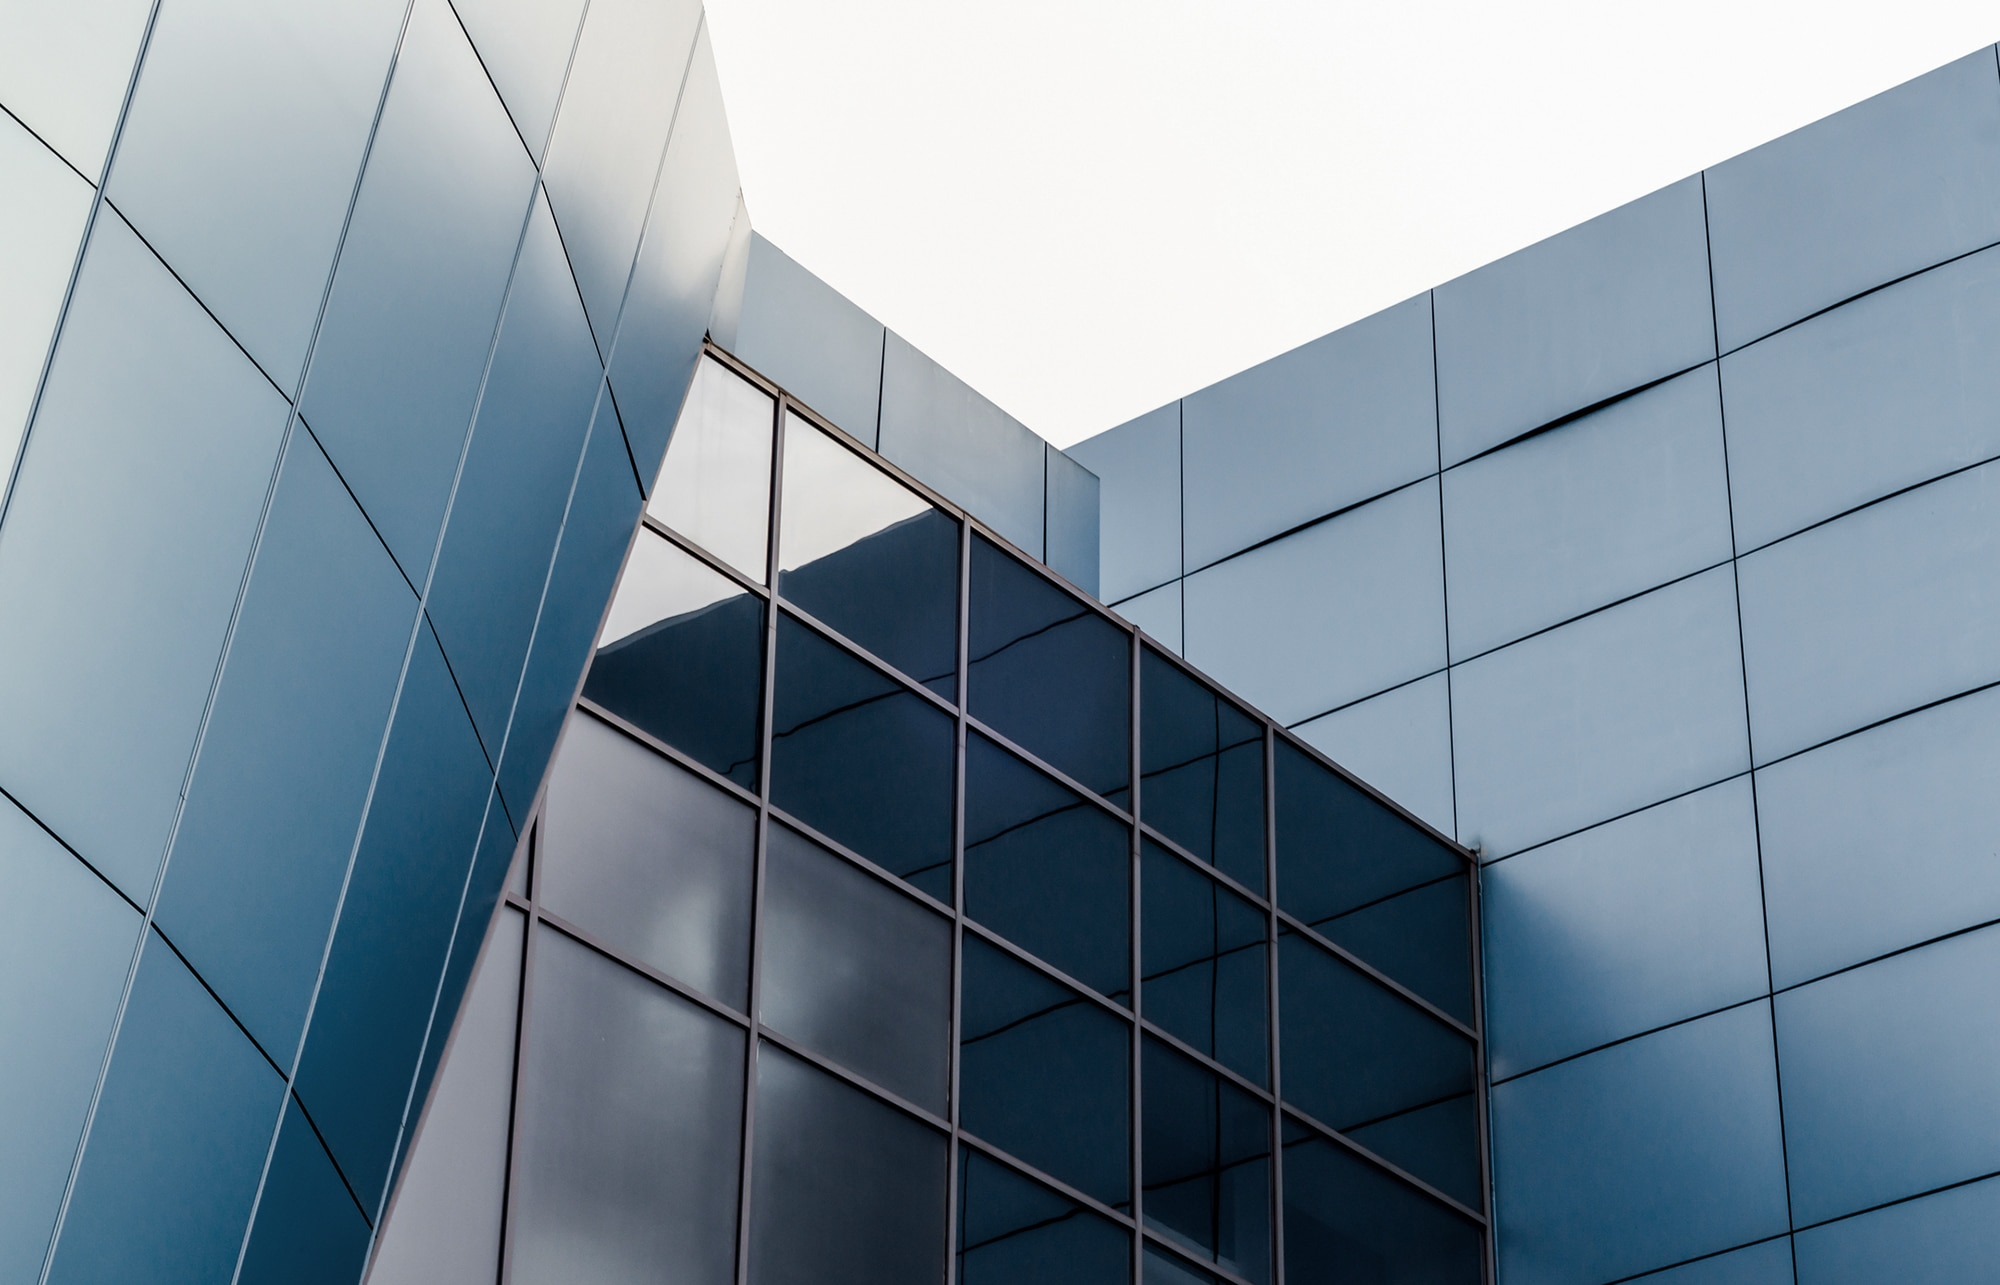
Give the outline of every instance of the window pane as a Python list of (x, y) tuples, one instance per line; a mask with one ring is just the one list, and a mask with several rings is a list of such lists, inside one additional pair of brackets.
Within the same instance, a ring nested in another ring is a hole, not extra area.
[(1470, 930), (1465, 892), (1466, 862), (1459, 855), (1300, 750), (1280, 740), (1276, 756), (1276, 809), (1279, 905), (1469, 1025), (1472, 1017)]
[(733, 1280), (744, 1047), (741, 1030), (547, 927), (537, 929), (522, 1077), (522, 1131), (516, 1143), (519, 1185), (510, 1199), (511, 1279), (518, 1283), (561, 1282), (567, 1285), (633, 1285), (665, 1279), (714, 1285)]
[(768, 395), (714, 361), (702, 360), (670, 442), (646, 511), (751, 578), (765, 583), (775, 402)]
[(1179, 1258), (1149, 1243), (1145, 1246), (1143, 1262), (1143, 1285), (1222, 1285), (1222, 1279), (1212, 1273), (1191, 1265)]
[(1194, 1047), (1259, 1083), (1268, 1084), (1267, 992), (1267, 913), (1208, 877), (1186, 861), (1149, 840), (1142, 847), (1142, 1015)]
[(911, 1101), (942, 1114), (947, 1110), (951, 993), (951, 929), (949, 921), (869, 873), (774, 822), (768, 830), (763, 911), (763, 968), (759, 998), (762, 1021)]
[(786, 598), (948, 700), (956, 701), (958, 522), (795, 415), (786, 417), (779, 588)]
[(545, 907), (643, 962), (741, 1010), (746, 1007), (756, 814), (753, 809), (588, 715), (574, 715), (550, 773), (538, 855), (540, 896)]
[(1023, 1281), (1042, 1285), (1130, 1285), (1131, 1233), (1108, 1219), (966, 1146), (960, 1153), (958, 1278), (962, 1285), (1018, 1285)]
[(983, 538), (974, 537), (972, 549), (970, 623), (970, 713), (1093, 790), (1119, 801), (1128, 787), (1130, 694), (1128, 635), (1043, 576)]
[(788, 616), (779, 617), (771, 798), (778, 806), (940, 899), (950, 900), (955, 730), (951, 719), (922, 698)]
[(1142, 1079), (1143, 1101), (1144, 1210), (1146, 1227), (1198, 1255), (1256, 1283), (1270, 1280), (1270, 1207), (1272, 1111), (1268, 1105), (1161, 1042), (1148, 1038), (1145, 1043)]
[(945, 1138), (925, 1125), (767, 1043), (758, 1052), (755, 1169), (750, 1236), (750, 1281), (755, 1285), (934, 1285), (944, 1276), (947, 1150)]
[(1143, 781), (1142, 820), (1249, 888), (1264, 890), (1265, 846), (1263, 726), (1149, 648), (1142, 652), (1141, 768)]
[(641, 530), (606, 621), (582, 694), (746, 788), (756, 787), (760, 696), (762, 684), (763, 607), (759, 599), (659, 536)]
[(1474, 1052), (1471, 1041), (1303, 937), (1287, 932), (1280, 937), (1282, 1064), (1285, 1100), (1473, 1208), (1481, 1204)]
[(964, 943), (961, 1024), (961, 1125), (968, 1132), (1114, 1207), (1125, 1207), (1129, 1198), (1129, 1121), (1130, 1061), (1129, 1026), (1108, 1012), (986, 942), (968, 935)]
[(1128, 994), (1130, 965), (1130, 887), (1129, 826), (975, 732), (968, 735), (965, 833), (966, 913), (1101, 993), (1121, 998)]
[(1477, 1226), (1342, 1148), (1288, 1121), (1285, 1129), (1284, 1168), (1285, 1267), (1288, 1280), (1328, 1285), (1479, 1285), (1483, 1277), (1481, 1239)]

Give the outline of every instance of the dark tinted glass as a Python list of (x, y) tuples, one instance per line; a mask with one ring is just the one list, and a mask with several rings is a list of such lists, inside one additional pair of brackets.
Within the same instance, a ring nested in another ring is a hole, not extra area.
[(921, 697), (788, 616), (779, 617), (772, 778), (773, 803), (939, 899), (950, 900), (955, 731), (952, 720)]
[(1142, 1015), (1187, 1043), (1259, 1083), (1268, 1083), (1267, 993), (1267, 914), (1174, 854), (1147, 839), (1142, 848)]
[(642, 529), (637, 538), (606, 622), (584, 688), (584, 695), (739, 784), (754, 789), (757, 778), (759, 699), (762, 685), (763, 604), (760, 599), (659, 536)]
[(1248, 887), (1263, 891), (1265, 868), (1263, 726), (1148, 647), (1141, 654), (1141, 718), (1142, 817), (1150, 825)]
[(763, 1022), (910, 1100), (942, 1114), (947, 1110), (951, 991), (951, 929), (949, 921), (867, 872), (775, 822), (768, 830), (763, 909), (763, 964), (759, 1000)]
[(1093, 790), (1120, 800), (1129, 785), (1129, 635), (1036, 572), (982, 537), (972, 541), (969, 661), (970, 713)]
[(1161, 1042), (1148, 1037), (1143, 1054), (1143, 1206), (1147, 1228), (1255, 1283), (1270, 1280), (1272, 1109), (1252, 1095)]
[(1287, 932), (1280, 936), (1281, 1019), (1284, 1097), (1290, 1103), (1470, 1206), (1480, 1207), (1480, 1186), (1474, 1056), (1471, 1041), (1299, 934)]
[(787, 599), (947, 699), (957, 701), (958, 522), (817, 428), (793, 416), (786, 417), (779, 559), (779, 590)]
[(1337, 1145), (1288, 1120), (1285, 1127), (1284, 1168), (1285, 1269), (1288, 1280), (1327, 1285), (1478, 1285), (1483, 1278), (1481, 1243), (1476, 1225)]
[[(1276, 749), (1276, 809), (1279, 905), (1468, 1024), (1472, 1017), (1470, 939), (1464, 883), (1466, 862), (1455, 852), (1295, 747), (1281, 740)], [(1431, 892), (1404, 899), (1399, 895), (1438, 884)]]
[(1143, 1285), (1222, 1285), (1222, 1277), (1193, 1265), (1163, 1249), (1149, 1243), (1145, 1246), (1143, 1262)]
[(1114, 998), (1128, 995), (1130, 964), (1130, 885), (1129, 826), (975, 732), (967, 737), (965, 845), (966, 913), (1081, 981)]
[(1130, 1039), (1128, 1026), (1108, 1012), (986, 942), (968, 935), (963, 948), (960, 1078), (963, 1129), (1112, 1206), (1123, 1207), (1129, 1198), (1129, 1145)]
[(967, 1147), (960, 1151), (958, 1278), (962, 1285), (1018, 1285), (1023, 1281), (1041, 1285), (1128, 1285), (1131, 1274), (1131, 1236), (1129, 1231), (1072, 1200)]
[(935, 1285), (944, 1276), (947, 1156), (946, 1138), (925, 1125), (767, 1043), (758, 1052), (755, 1161), (750, 1236), (750, 1281), (757, 1285)]
[(539, 896), (545, 907), (635, 958), (742, 1011), (746, 1007), (756, 815), (754, 809), (592, 717), (575, 714), (550, 772), (537, 855)]

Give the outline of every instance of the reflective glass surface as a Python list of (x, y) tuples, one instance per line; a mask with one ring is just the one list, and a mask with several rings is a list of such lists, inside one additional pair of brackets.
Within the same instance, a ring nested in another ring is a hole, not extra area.
[(1421, 294), (1185, 397), (1182, 402), (1186, 564), (1194, 569), (1304, 523), (1393, 489), (1437, 469), (1437, 442), (1430, 302)]
[(0, 904), (0, 1019), (9, 1035), (0, 1045), (0, 1153), (9, 1158), (0, 1168), (0, 1278), (32, 1281), (39, 1273), (116, 1015), (141, 922), (139, 914), (9, 802), (0, 799), (0, 874), (10, 893)]
[(947, 1148), (943, 1134), (767, 1043), (757, 1058), (757, 1134), (751, 1213), (749, 1280), (757, 1285), (933, 1285), (942, 1277), (945, 1256)]
[(2000, 397), (2000, 372), (1984, 358), (2000, 340), (2000, 250), (1988, 250), (1889, 286), (1733, 354), (1721, 364), (1729, 421), (1729, 466), (1738, 546), (1748, 550), (1886, 494), (2000, 454), (2000, 424), (1983, 410)]
[(235, 1267), (284, 1097), (283, 1080), (156, 933), (148, 934), (47, 1279), (59, 1283), (154, 1280), (195, 1281), (228, 1280)]
[(647, 506), (650, 514), (752, 579), (763, 584), (766, 574), (775, 404), (772, 398), (712, 359), (701, 361)]
[(1297, 933), (1280, 934), (1282, 1084), (1287, 1101), (1472, 1208), (1481, 1207), (1481, 1175), (1473, 1043)]
[(943, 901), (950, 899), (955, 730), (951, 718), (899, 683), (858, 660), (788, 616), (779, 617), (770, 796), (774, 804)]
[[(1632, 396), (1590, 415), (1445, 473), (1443, 482), (1451, 644), (1454, 659), (1467, 657), (1724, 560), (1732, 555), (1729, 497), (1716, 373), (1712, 364)], [(1707, 334), (1704, 288), (1703, 337)]]
[(733, 351), (871, 448), (876, 444), (884, 338), (884, 326), (754, 231), (750, 238), (739, 327)]
[(297, 1048), (375, 774), (417, 612), (415, 596), (310, 436), (300, 431), (292, 437), (210, 714), (156, 909), (156, 922), (268, 1052), (288, 1065)]
[(1778, 1052), (1783, 1073), (1786, 1151), (1794, 1217), (1801, 1223), (1815, 1222), (2000, 1170), (2000, 1114), (1992, 1109), (1992, 1069), (2000, 1057), (2000, 1019), (1991, 1000), (1992, 980), (2000, 971), (2000, 930), (1988, 928), (1880, 961), (1783, 994), (1776, 999)]
[(700, 0), (602, 0), (589, 6), (561, 93), (561, 107), (544, 165), (545, 181), (599, 346), (608, 353), (682, 82), (701, 16)]
[(1130, 1026), (1102, 1008), (977, 937), (969, 935), (964, 940), (961, 985), (960, 1117), (963, 1129), (1115, 1208), (1127, 1205), (1130, 1188)]
[(667, 1279), (699, 1285), (720, 1285), (733, 1279), (745, 1044), (740, 1030), (545, 926), (533, 942), (531, 1013), (521, 1060), (522, 1134), (516, 1143), (517, 1184), (509, 1194), (510, 1276), (518, 1282), (623, 1285)]
[(1924, 940), (2000, 917), (2000, 867), (1993, 861), (1993, 836), (2000, 833), (2000, 792), (1991, 787), (2000, 776), (2000, 691), (1989, 690), (1913, 714), (1764, 769), (1758, 773), (1758, 814), (1773, 979), (1782, 988)]
[(778, 590), (790, 601), (946, 699), (957, 701), (957, 628), (959, 523), (796, 415), (786, 417)]
[[(1502, 1276), (1581, 1284), (1611, 1280), (1782, 1233), (1787, 1229), (1786, 1175), (1769, 1007), (1760, 1002), (1666, 1029), (1496, 1086), (1491, 1091), (1495, 1196), (1509, 1230), (1497, 1239)], [(1787, 1062), (1785, 1088), (1789, 1106), (1791, 1069)]]
[(1731, 569), (1723, 566), (1458, 666), (1451, 675), (1459, 839), (1490, 857), (1505, 854), (1721, 779), (1748, 767), (1735, 588)]
[[(502, 814), (488, 810), (492, 775), (436, 642), (428, 629), (421, 631), (407, 675), (317, 993), (295, 1088), (319, 1134), (373, 1217), (391, 1167), (415, 1065), (420, 1059), (483, 824), (505, 830)], [(446, 1023), (456, 1008), (444, 1008), (438, 1020)]]
[(1144, 1245), (1141, 1274), (1143, 1285), (1221, 1285), (1223, 1278), (1192, 1264), (1149, 1241)]
[(1262, 892), (1265, 884), (1264, 734), (1262, 724), (1148, 647), (1141, 658), (1141, 817), (1147, 824), (1244, 885)]
[(1717, 329), (1725, 352), (1845, 297), (2000, 239), (2000, 99), (1995, 98), (1992, 50), (1982, 50), (1712, 168), (1705, 173)]
[(1439, 426), (1445, 464), (1454, 464), (1550, 421), (1714, 357), (1702, 186), (1697, 176), (1682, 180), (1438, 287), (1435, 295)]
[(287, 410), (281, 398), (119, 219), (105, 216), (96, 222), (0, 536), (0, 726), (0, 783), (138, 902), (149, 898), (276, 461)]
[(1286, 1277), (1291, 1281), (1325, 1282), (1329, 1285), (1477, 1285), (1484, 1276), (1481, 1237), (1475, 1225), (1321, 1136), (1287, 1120), (1284, 1128), (1283, 1173)]
[(1429, 479), (1192, 575), (1185, 582), (1186, 658), (1266, 714), (1287, 723), (1313, 716), (1444, 667), (1444, 596), (1437, 483)]
[(1302, 739), (1446, 835), (1455, 833), (1450, 705), (1447, 675), (1438, 673), (1293, 727), (1293, 731)]
[(319, 0), (273, 6), (250, 0), (204, 0), (162, 7), (147, 42), (145, 60), (122, 130), (107, 195), (287, 394), (296, 387), (407, 7), (401, 0)]
[(2000, 464), (1992, 464), (1934, 482), (1747, 556), (1739, 564), (1744, 653), (1756, 755), (1760, 763), (2000, 678), (2000, 662), (1989, 642), (2000, 625), (2000, 583), (1991, 572), (2000, 554), (2000, 526), (1991, 516), (2000, 505)]
[(1026, 1280), (1043, 1285), (1127, 1285), (1131, 1278), (1131, 1235), (1124, 1228), (1055, 1191), (968, 1147), (961, 1147), (958, 1194), (958, 1279), (965, 1285), (1013, 1285)]
[(539, 157), (545, 145), (584, 9), (584, 0), (453, 0), (453, 6), (494, 82), (530, 154)]
[[(1109, 603), (1165, 583), (1181, 575), (1181, 404), (1176, 401), (1066, 449), (1069, 456), (1098, 474), (1102, 482), (1099, 492), (1101, 597)], [(1178, 626), (1171, 635), (1167, 640), (1178, 643)]]
[(426, 605), (490, 754), (499, 754), (599, 388), (601, 372), (547, 204), (538, 198), (529, 222), (473, 432), (460, 472)]
[(2000, 1180), (1989, 1179), (1801, 1232), (1795, 1238), (1799, 1285), (1866, 1285), (1892, 1279), (1906, 1285), (1951, 1285), (1980, 1278), (2000, 1256)]
[(1144, 1158), (1143, 1203), (1147, 1228), (1255, 1283), (1270, 1280), (1272, 1108), (1244, 1090), (1150, 1036), (1144, 1043), (1141, 1072), (1144, 1095), (1142, 1154)]
[(965, 839), (965, 910), (970, 916), (1105, 995), (1128, 999), (1130, 966), (1130, 831), (1127, 825), (974, 731), (967, 740)]
[(1093, 791), (1118, 800), (1130, 783), (1130, 695), (1128, 634), (984, 537), (973, 537), (971, 555), (969, 712)]
[(1267, 1085), (1269, 1054), (1267, 1012), (1268, 922), (1266, 913), (1153, 841), (1145, 840), (1141, 868), (1142, 910), (1142, 1014), (1146, 1019), (1254, 1081)]
[(347, 1285), (358, 1277), (370, 1242), (370, 1226), (296, 1101), (288, 1101), (259, 1198), (255, 1222), (234, 1281), (242, 1285)]
[(10, 30), (25, 34), (0, 46), (0, 96), (10, 113), (20, 118), (93, 182), (99, 178), (153, 5), (146, 0), (14, 0), (7, 11)]
[(758, 743), (765, 626), (763, 601), (659, 535), (640, 530), (605, 622), (582, 694), (739, 784), (753, 787), (758, 779)]
[(951, 1014), (951, 922), (888, 884), (776, 822), (769, 826), (764, 878), (760, 1018), (766, 1025), (939, 1115), (947, 1113)]
[(1282, 739), (1277, 742), (1275, 782), (1279, 906), (1469, 1025), (1473, 1011), (1464, 859), (1360, 789)]
[(538, 897), (549, 910), (635, 958), (742, 1011), (747, 1005), (751, 895), (754, 870), (755, 810), (592, 717), (574, 717), (550, 773), (538, 847)]
[(1756, 997), (1767, 990), (1755, 809), (1748, 780), (1738, 778), (1485, 867), (1481, 877), (1482, 929), (1487, 957), (1486, 1004), (1492, 1030), (1491, 1073), (1503, 1078), (1604, 1043)]
[(421, 585), (433, 552), (489, 356), (505, 289), (529, 209), (534, 171), (492, 87), (445, 0), (415, 0), (346, 233), (302, 397), (301, 411), (411, 581)]
[(0, 462), (0, 489), (11, 470), (65, 296), (93, 194), (88, 184), (14, 121), (0, 115), (0, 169), (10, 197), (0, 212), (0, 294), (10, 301), (0, 315)]

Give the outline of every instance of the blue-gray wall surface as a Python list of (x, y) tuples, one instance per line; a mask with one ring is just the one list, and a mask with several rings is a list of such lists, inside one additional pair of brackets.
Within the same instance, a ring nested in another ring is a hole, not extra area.
[(0, 77), (0, 821), (0, 1281), (354, 1280), (559, 731), (711, 319), (735, 314), (749, 232), (699, 0), (488, 0), (66, 0), (9, 7)]
[(1966, 1281), (1991, 1278), (2000, 1248), (2000, 689), (2000, 66), (1989, 48), (1071, 448), (1102, 479), (1104, 600), (1427, 819), (1481, 849), (1499, 1265), (1503, 1285), (1592, 1285), (1641, 1275), (1672, 1285)]

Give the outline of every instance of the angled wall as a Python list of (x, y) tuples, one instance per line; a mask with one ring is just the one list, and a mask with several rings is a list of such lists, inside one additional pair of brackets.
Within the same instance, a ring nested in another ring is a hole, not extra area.
[(258, 5), (217, 0), (70, 0), (10, 7), (0, 53), (0, 470), (0, 865), (11, 886), (0, 941), (0, 1280), (350, 1280), (362, 1262), (399, 1155), (577, 682), (732, 258), (740, 265), (749, 235), (699, 3), (561, 0), (535, 6), (438, 0)]
[(1481, 850), (1498, 1239), (1502, 1283), (1793, 1282), (1803, 1285), (1970, 1279), (1990, 1256), (2000, 1170), (2000, 1111), (1990, 1090), (2000, 1024), (1991, 984), (2000, 917), (1992, 777), (1999, 764), (2000, 361), (2000, 71), (1989, 48), (1133, 421), (1070, 451), (1102, 479), (1105, 600), (1422, 816)]

